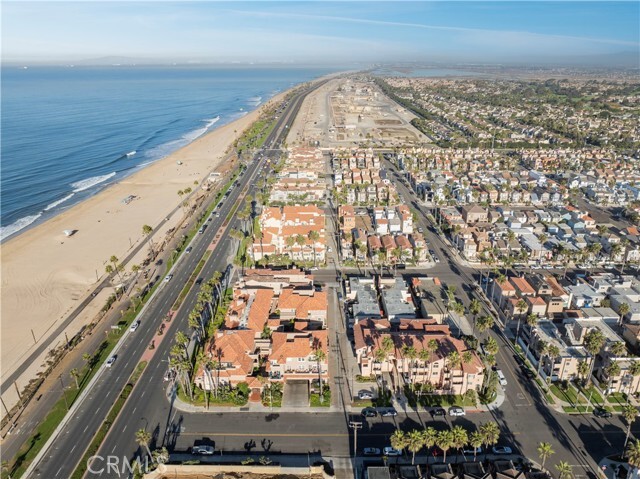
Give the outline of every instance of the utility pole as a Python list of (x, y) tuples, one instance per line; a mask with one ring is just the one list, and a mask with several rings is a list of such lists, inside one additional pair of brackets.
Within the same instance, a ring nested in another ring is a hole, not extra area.
[(358, 430), (362, 428), (362, 422), (350, 421), (348, 426), (354, 430), (354, 461), (357, 455), (357, 438)]
[(69, 406), (67, 401), (65, 387), (62, 380), (62, 376), (60, 373), (59, 378), (62, 387), (63, 399), (64, 397), (65, 405), (68, 412), (69, 410)]

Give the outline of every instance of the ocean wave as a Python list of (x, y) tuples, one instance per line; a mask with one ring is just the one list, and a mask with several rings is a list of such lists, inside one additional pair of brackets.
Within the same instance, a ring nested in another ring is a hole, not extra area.
[(41, 217), (42, 213), (37, 213), (39, 214), (27, 216), (19, 219), (10, 225), (2, 227), (0, 227), (0, 240), (3, 240), (8, 237), (14, 234), (28, 226), (34, 222)]
[(220, 120), (220, 116), (216, 116), (215, 118), (201, 120), (206, 123), (204, 127), (193, 130), (184, 134), (178, 139), (167, 142), (150, 149), (146, 152), (144, 156), (153, 160), (156, 160), (164, 157), (182, 147), (192, 142), (204, 134), (216, 123)]
[(75, 193), (83, 191), (106, 181), (116, 175), (116, 171), (108, 174), (99, 176), (92, 177), (87, 179), (72, 183), (70, 186), (74, 188), (73, 191)]
[(259, 104), (262, 100), (262, 96), (257, 96), (253, 97), (250, 97), (247, 101), (250, 103), (257, 103)]
[(72, 193), (59, 200), (53, 202), (46, 206), (43, 211), (48, 211), (52, 209), (73, 197), (75, 193)]
[(128, 158), (133, 157), (137, 152), (138, 151), (134, 150), (130, 152), (125, 154), (124, 156)]

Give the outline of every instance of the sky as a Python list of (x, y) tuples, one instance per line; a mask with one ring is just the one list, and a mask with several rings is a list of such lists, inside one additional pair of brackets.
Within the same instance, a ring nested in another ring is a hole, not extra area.
[(2, 1), (2, 60), (8, 62), (66, 62), (105, 57), (124, 57), (156, 61), (199, 62), (276, 62), (315, 63), (454, 62), (479, 63), (576, 62), (582, 59), (594, 59), (605, 64), (622, 56), (637, 66), (640, 61), (640, 2), (554, 1), (448, 1), (436, 2), (406, 1), (384, 2), (380, 1), (226, 2), (203, 1), (193, 2), (146, 1), (136, 2), (108, 1), (35, 2), (23, 1)]

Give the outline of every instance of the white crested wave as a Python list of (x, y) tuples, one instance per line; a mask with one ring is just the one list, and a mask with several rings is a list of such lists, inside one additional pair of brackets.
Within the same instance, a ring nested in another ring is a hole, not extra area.
[(133, 157), (137, 152), (138, 151), (134, 150), (130, 152), (125, 155), (128, 158)]
[(205, 126), (184, 134), (181, 138), (159, 145), (146, 152), (144, 156), (151, 159), (156, 160), (163, 157), (184, 146), (185, 146), (204, 134), (216, 123), (221, 119), (219, 115), (214, 118), (202, 120), (204, 122), (206, 122)]
[(106, 181), (116, 175), (116, 171), (108, 174), (99, 176), (92, 177), (87, 179), (72, 183), (71, 187), (75, 188), (73, 190), (74, 193), (80, 192), (90, 188), (103, 182)]
[(37, 213), (39, 214), (27, 216), (19, 219), (10, 225), (5, 226), (0, 228), (0, 240), (3, 240), (19, 231), (28, 226), (34, 222), (41, 217), (42, 213)]
[(253, 97), (250, 97), (247, 101), (250, 103), (254, 103), (259, 104), (262, 100), (262, 96), (257, 96)]
[(73, 197), (75, 193), (72, 193), (59, 200), (53, 202), (46, 206), (43, 211), (48, 211), (52, 209)]

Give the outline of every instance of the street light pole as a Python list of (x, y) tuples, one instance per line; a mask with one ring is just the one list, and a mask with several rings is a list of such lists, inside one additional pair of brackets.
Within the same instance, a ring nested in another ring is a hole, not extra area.
[(62, 387), (63, 399), (64, 397), (65, 404), (67, 411), (69, 411), (69, 407), (66, 396), (65, 387), (62, 380), (62, 374), (60, 374), (59, 377), (60, 382)]
[(354, 461), (357, 455), (357, 436), (358, 430), (362, 428), (363, 425), (362, 422), (350, 421), (348, 426), (354, 430)]

